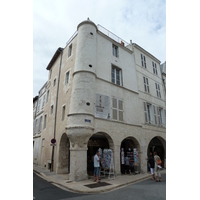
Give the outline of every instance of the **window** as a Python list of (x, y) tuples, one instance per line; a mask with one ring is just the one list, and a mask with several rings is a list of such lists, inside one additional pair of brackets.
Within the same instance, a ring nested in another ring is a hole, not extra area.
[(150, 92), (149, 89), (149, 84), (148, 79), (149, 78), (143, 77), (144, 85), (144, 90), (149, 93)]
[(112, 119), (119, 120), (119, 121), (123, 121), (123, 101), (113, 97), (112, 100)]
[(38, 102), (37, 108), (37, 112), (39, 112), (40, 109), (41, 97)]
[(158, 107), (157, 106), (158, 118), (158, 125), (162, 126), (166, 126), (166, 110), (162, 108)]
[(67, 85), (69, 82), (69, 76), (70, 72), (68, 71), (65, 76), (65, 84)]
[(117, 46), (113, 44), (112, 46), (113, 56), (118, 57), (118, 47)]
[(68, 52), (68, 56), (69, 58), (72, 54), (72, 43), (69, 47)]
[(65, 118), (65, 106), (63, 106), (62, 109), (62, 122)]
[(112, 79), (112, 83), (119, 85), (123, 86), (122, 85), (122, 70), (114, 66), (112, 66), (112, 75), (111, 73)]
[(144, 55), (142, 53), (141, 55), (141, 65), (146, 68), (146, 60)]
[(153, 113), (152, 109), (153, 109), (151, 104), (147, 103), (148, 102), (143, 102), (144, 110), (145, 118), (145, 122), (148, 123), (153, 124), (154, 123), (153, 120)]
[(153, 73), (156, 75), (158, 75), (157, 70), (157, 68), (156, 63), (152, 62), (153, 69)]
[(56, 84), (56, 78), (55, 77), (53, 84), (53, 88)]
[(51, 107), (51, 114), (53, 114), (53, 104)]
[(39, 133), (42, 129), (42, 119), (43, 117), (41, 115), (39, 122), (39, 131), (38, 129)]
[(46, 121), (47, 115), (45, 115), (44, 118), (44, 125), (43, 129), (47, 128), (46, 127)]
[(161, 98), (161, 96), (160, 87), (158, 83), (155, 83), (156, 90), (157, 96), (157, 97)]
[(44, 107), (45, 99), (46, 94), (44, 94), (43, 98), (42, 109)]
[(47, 92), (46, 104), (48, 102), (49, 94), (49, 89)]

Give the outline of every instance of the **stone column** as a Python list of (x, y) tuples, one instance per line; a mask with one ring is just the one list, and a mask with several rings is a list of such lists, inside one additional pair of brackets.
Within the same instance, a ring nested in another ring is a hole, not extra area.
[(81, 180), (88, 179), (87, 168), (87, 147), (80, 148), (80, 147), (78, 148), (70, 148), (70, 170), (69, 179), (73, 181), (77, 181)]
[(120, 162), (120, 145), (114, 145), (114, 149), (113, 156), (114, 154), (114, 159), (115, 173), (117, 174), (121, 174), (120, 167), (121, 163)]

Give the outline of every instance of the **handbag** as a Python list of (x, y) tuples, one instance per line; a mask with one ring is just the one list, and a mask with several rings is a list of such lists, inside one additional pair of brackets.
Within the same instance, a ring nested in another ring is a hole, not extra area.
[(158, 165), (161, 165), (162, 163), (161, 159), (159, 158), (157, 162)]

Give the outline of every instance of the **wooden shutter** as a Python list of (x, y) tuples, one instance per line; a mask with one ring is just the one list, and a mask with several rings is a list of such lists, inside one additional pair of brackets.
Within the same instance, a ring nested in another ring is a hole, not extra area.
[(147, 124), (148, 122), (148, 118), (147, 111), (147, 107), (146, 102), (143, 102), (144, 107), (145, 121)]
[(141, 62), (142, 66), (144, 66), (143, 61), (143, 55), (141, 53)]
[(113, 119), (117, 120), (117, 99), (116, 98), (112, 98), (112, 115)]
[(157, 106), (153, 105), (154, 115), (154, 123), (157, 124), (157, 120), (156, 107)]
[(123, 101), (122, 100), (118, 100), (118, 104), (119, 114), (119, 121), (123, 121)]
[(117, 110), (115, 109), (113, 109), (112, 115), (113, 119), (117, 120)]
[(149, 87), (148, 78), (146, 78), (147, 90), (148, 93), (149, 91)]
[(157, 111), (158, 121), (158, 125), (161, 125), (161, 121), (160, 116), (159, 107), (157, 107)]

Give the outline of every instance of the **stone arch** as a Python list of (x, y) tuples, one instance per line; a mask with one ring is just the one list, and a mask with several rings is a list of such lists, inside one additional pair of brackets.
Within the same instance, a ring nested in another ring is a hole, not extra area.
[(87, 159), (87, 171), (89, 175), (92, 175), (93, 169), (93, 162), (92, 157), (96, 152), (96, 150), (100, 148), (103, 149), (111, 149), (113, 153), (114, 151), (114, 144), (113, 140), (110, 135), (104, 132), (96, 132), (98, 133), (94, 133), (89, 139), (88, 142)]
[(69, 173), (70, 171), (70, 143), (69, 138), (68, 138), (66, 133), (63, 133), (60, 140), (59, 149), (58, 164), (57, 173)]
[(153, 137), (150, 141), (148, 145), (147, 151), (147, 155), (148, 157), (151, 151), (152, 154), (155, 150), (156, 151), (158, 155), (159, 155), (162, 161), (162, 167), (166, 168), (166, 140), (160, 136), (157, 136)]
[[(124, 159), (127, 154), (128, 156), (129, 158), (130, 156), (131, 164), (131, 169), (132, 173), (140, 173), (141, 169), (140, 163), (141, 158), (140, 157), (140, 144), (138, 140), (134, 137), (133, 136), (129, 136), (125, 138), (121, 141), (120, 150), (120, 163), (121, 173), (124, 174), (125, 172), (125, 164)], [(134, 158), (134, 149), (136, 149), (136, 154), (138, 163), (137, 161), (135, 165), (135, 162), (133, 162)], [(138, 164), (139, 161), (139, 166)]]

